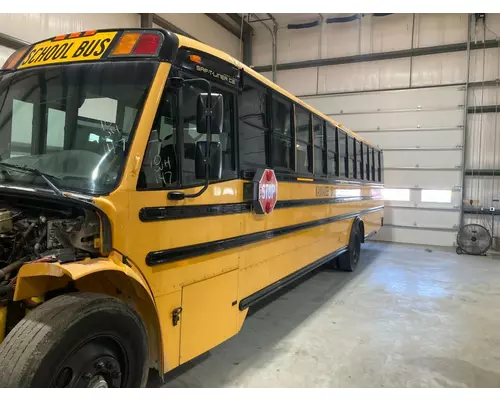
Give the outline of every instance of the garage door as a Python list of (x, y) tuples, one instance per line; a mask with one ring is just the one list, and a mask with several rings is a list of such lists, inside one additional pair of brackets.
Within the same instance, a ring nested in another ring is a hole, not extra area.
[(438, 88), (414, 89), (322, 96), (304, 97), (306, 102), (359, 134), (384, 150), (384, 176), (386, 207), (383, 230), (373, 239), (417, 244), (454, 246), (460, 221), (460, 213), (462, 174), (464, 103), (464, 86), (450, 86)]

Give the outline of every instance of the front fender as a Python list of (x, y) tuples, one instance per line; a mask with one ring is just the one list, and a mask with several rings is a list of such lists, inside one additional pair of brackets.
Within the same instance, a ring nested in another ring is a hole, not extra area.
[(14, 297), (15, 301), (42, 296), (49, 291), (62, 288), (73, 282), (76, 290), (84, 292), (94, 292), (106, 294), (116, 297), (131, 305), (141, 316), (146, 327), (148, 335), (150, 367), (163, 371), (164, 364), (162, 336), (157, 306), (151, 291), (142, 275), (132, 266), (125, 265), (122, 261), (122, 257), (118, 252), (113, 252), (106, 258), (86, 259), (81, 261), (63, 264), (57, 263), (32, 263), (24, 265), (20, 270), (17, 276)]
[(40, 296), (48, 291), (60, 288), (65, 286), (71, 281), (77, 281), (87, 276), (93, 275), (97, 273), (109, 271), (115, 271), (125, 275), (141, 286), (153, 302), (153, 296), (147, 284), (140, 274), (121, 262), (121, 257), (117, 252), (113, 252), (106, 258), (86, 259), (76, 262), (61, 264), (57, 262), (53, 263), (45, 263), (47, 262), (25, 264), (20, 270), (17, 276), (15, 292), (14, 293), (14, 301), (17, 301), (32, 297)]

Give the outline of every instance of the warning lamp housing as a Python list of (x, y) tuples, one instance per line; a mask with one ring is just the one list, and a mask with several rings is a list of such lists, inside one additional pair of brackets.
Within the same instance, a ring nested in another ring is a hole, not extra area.
[(122, 57), (145, 56), (149, 56), (154, 57), (158, 56), (164, 40), (164, 35), (160, 32), (142, 31), (124, 31), (121, 36), (112, 50), (111, 49), (110, 57)]
[(24, 56), (31, 47), (32, 46), (26, 46), (14, 52), (6, 61), (1, 69), (4, 70), (14, 69), (19, 62)]

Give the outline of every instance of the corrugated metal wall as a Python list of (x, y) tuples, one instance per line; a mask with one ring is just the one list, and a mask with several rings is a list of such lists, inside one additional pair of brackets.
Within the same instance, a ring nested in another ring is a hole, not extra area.
[[(125, 28), (140, 27), (140, 15), (135, 13), (123, 14), (88, 14), (20, 13), (16, 14), (0, 13), (0, 32), (26, 42), (33, 42), (64, 33), (69, 33), (93, 29), (114, 28)], [(226, 52), (235, 57), (239, 56), (239, 39), (203, 14), (157, 14), (161, 17), (201, 41)], [(12, 49), (0, 46), (0, 62), (2, 62), (12, 53)]]
[[(274, 14), (280, 24), (278, 35), (277, 64), (338, 57), (342, 57), (463, 43), (467, 42), (468, 18), (467, 14), (399, 14), (377, 17), (368, 14), (351, 22), (328, 24), (324, 23), (312, 28), (295, 30), (287, 29), (285, 16)], [(342, 110), (321, 109), (334, 103), (323, 101), (324, 95), (354, 92), (360, 92), (360, 97), (352, 96), (344, 97), (346, 110), (352, 110), (358, 102), (366, 100), (369, 96), (365, 91), (383, 91), (374, 93), (372, 111), (376, 109), (381, 95), (387, 90), (437, 85), (464, 84), (467, 79), (467, 52), (462, 50), (451, 52), (418, 56), (295, 69), (278, 70), (276, 76), (277, 83), (327, 113), (342, 113)], [(500, 104), (500, 89), (491, 81), (500, 80), (500, 47), (482, 48), (484, 40), (497, 40), (500, 33), (500, 14), (486, 14), (486, 26), (482, 20), (476, 21), (472, 17), (471, 42), (475, 48), (470, 51), (470, 66), (469, 81), (474, 84), (468, 89), (466, 143), (466, 173), (473, 176), (466, 176), (463, 196), (469, 206), (472, 199), (475, 207), (500, 207), (500, 181), (496, 177), (478, 176), (478, 169), (500, 169), (500, 123), (495, 107), (482, 107)], [(271, 43), (268, 31), (255, 24), (256, 33), (253, 46), (254, 66), (271, 65)], [(445, 131), (433, 132), (433, 146), (453, 147), (461, 143), (462, 138)], [(338, 116), (339, 120), (360, 130), (369, 129), (370, 119), (360, 114), (349, 116)], [(406, 135), (408, 146), (422, 146), (428, 142), (426, 133), (417, 129), (414, 135)], [(455, 119), (445, 111), (433, 113), (435, 127), (448, 125)], [(381, 131), (400, 124), (401, 113), (397, 115), (388, 113), (381, 123)], [(389, 144), (396, 133), (379, 132), (377, 137)], [(307, 22), (319, 19), (319, 15), (309, 14), (302, 21), (295, 15), (293, 23)], [(465, 214), (465, 222), (485, 218), (472, 214)], [(408, 117), (422, 118), (422, 114), (408, 112)], [(400, 110), (405, 105), (395, 104), (394, 109)], [(273, 77), (271, 72), (263, 72), (269, 78)], [(442, 101), (441, 97), (437, 96), (435, 101)], [(461, 105), (457, 103), (455, 109)]]

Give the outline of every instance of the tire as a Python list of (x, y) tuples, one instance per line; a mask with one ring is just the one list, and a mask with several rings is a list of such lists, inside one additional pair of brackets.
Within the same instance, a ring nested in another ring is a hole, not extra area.
[(59, 296), (46, 302), (35, 309), (19, 322), (0, 345), (0, 387), (145, 387), (148, 373), (148, 349), (146, 329), (139, 315), (130, 307), (116, 298), (96, 293), (74, 293)]
[(337, 268), (344, 271), (353, 272), (356, 268), (358, 264), (360, 256), (361, 242), (361, 236), (357, 221), (354, 223), (351, 230), (350, 238), (347, 251), (339, 256), (336, 260), (337, 264)]

